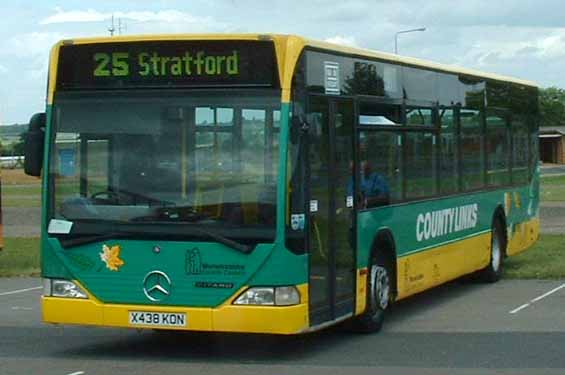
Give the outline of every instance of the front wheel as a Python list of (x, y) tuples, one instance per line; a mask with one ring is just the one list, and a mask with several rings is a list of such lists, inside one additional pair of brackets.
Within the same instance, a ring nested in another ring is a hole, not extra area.
[(480, 276), (483, 281), (491, 283), (497, 282), (501, 278), (503, 269), (503, 263), (506, 247), (506, 240), (503, 233), (503, 226), (500, 219), (495, 219), (492, 228), (491, 249), (490, 260), (488, 265), (484, 269), (480, 271)]
[(365, 312), (356, 319), (356, 326), (359, 331), (368, 333), (377, 332), (381, 329), (384, 322), (385, 314), (390, 306), (392, 299), (392, 287), (391, 280), (392, 274), (390, 266), (384, 262), (375, 260), (372, 263), (368, 274), (367, 287), (368, 291), (367, 298), (367, 306)]

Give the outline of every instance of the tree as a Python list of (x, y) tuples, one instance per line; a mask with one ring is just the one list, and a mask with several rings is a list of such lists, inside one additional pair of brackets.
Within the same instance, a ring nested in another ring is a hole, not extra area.
[(554, 87), (550, 87), (545, 89), (541, 89), (539, 98), (540, 116), (541, 119), (540, 126), (565, 126), (565, 89)]
[(20, 134), (20, 136), (19, 141), (13, 144), (12, 148), (13, 152), (13, 154), (17, 156), (21, 156), (24, 155), (24, 148), (25, 140), (27, 133), (27, 131)]
[(383, 78), (379, 76), (376, 69), (376, 65), (366, 63), (356, 62), (354, 66), (354, 71), (353, 76), (346, 78), (344, 88), (345, 92), (351, 95), (376, 95), (383, 96), (385, 95), (384, 82)]

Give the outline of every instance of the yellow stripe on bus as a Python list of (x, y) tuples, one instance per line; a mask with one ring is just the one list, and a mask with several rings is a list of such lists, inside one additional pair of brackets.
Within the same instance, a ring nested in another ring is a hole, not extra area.
[[(255, 306), (235, 305), (231, 304), (245, 288), (235, 293), (231, 299), (217, 308), (211, 308), (122, 304), (104, 304), (89, 294), (89, 299), (79, 299), (48, 297), (42, 297), (43, 321), (50, 323), (106, 326), (140, 328), (129, 324), (129, 311), (161, 312), (170, 313), (187, 313), (187, 325), (186, 330), (199, 331), (238, 332), (258, 333), (291, 334), (303, 332), (309, 328), (308, 301), (308, 287), (306, 283), (297, 286), (301, 296), (301, 304), (292, 306)], [(182, 329), (177, 326), (172, 329)], [(162, 329), (171, 329), (166, 327)]]
[(491, 231), (450, 243), (435, 248), (399, 258), (397, 261), (398, 299), (402, 299), (409, 296), (428, 289), (485, 267), (489, 261), (490, 257)]
[(515, 255), (522, 252), (530, 247), (539, 237), (540, 223), (539, 218), (535, 218), (527, 222), (517, 224), (512, 233), (508, 233), (508, 243), (507, 252), (509, 256)]
[[(491, 232), (488, 232), (399, 258), (397, 262), (397, 271), (398, 293), (397, 300), (402, 299), (417, 293), (481, 269), (488, 265), (490, 260)], [(517, 225), (513, 232), (508, 234), (507, 255), (513, 256), (529, 248), (539, 238), (539, 217)], [(357, 269), (357, 290), (355, 315), (365, 312), (367, 296), (367, 268)]]
[(357, 270), (356, 285), (356, 300), (355, 315), (358, 315), (364, 312), (366, 308), (367, 297), (366, 292), (367, 294), (367, 278), (368, 268), (362, 268)]

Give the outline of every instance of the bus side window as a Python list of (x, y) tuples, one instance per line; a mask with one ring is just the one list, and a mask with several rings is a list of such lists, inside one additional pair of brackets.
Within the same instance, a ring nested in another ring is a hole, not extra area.
[(439, 113), (440, 125), (439, 147), (440, 157), (440, 168), (439, 172), (440, 194), (451, 194), (458, 191), (458, 181), (459, 173), (458, 169), (459, 149), (457, 126), (454, 109), (449, 108), (445, 109), (441, 109)]
[(391, 127), (402, 126), (402, 109), (401, 105), (395, 105), (371, 102), (360, 102), (359, 107), (359, 124), (367, 130), (360, 130), (358, 155), (360, 180), (358, 192), (362, 195), (364, 206), (368, 208), (385, 205), (401, 201), (403, 197), (402, 175), (401, 171), (402, 153), (402, 136), (400, 132), (388, 129)]
[(402, 200), (402, 189), (400, 168), (401, 146), (399, 145), (400, 137), (400, 133), (392, 131), (361, 131), (360, 136), (359, 152), (360, 168), (360, 185), (358, 190), (361, 194), (363, 198), (364, 204), (367, 208), (385, 205)]
[(474, 190), (483, 187), (483, 157), (481, 137), (482, 119), (481, 111), (468, 109), (462, 109), (460, 112), (460, 134), (461, 156), (461, 164), (462, 168), (461, 173), (463, 191)]
[(506, 114), (493, 111), (488, 111), (486, 119), (486, 152), (488, 165), (487, 166), (487, 184), (493, 186), (502, 186), (510, 183), (509, 166), (510, 168), (510, 141), (508, 123)]
[(529, 147), (530, 146), (528, 129), (526, 120), (524, 116), (517, 114), (513, 114), (512, 117), (511, 129), (512, 137), (512, 182), (515, 184), (524, 184), (528, 182), (528, 161), (530, 152)]
[(404, 146), (405, 154), (405, 158), (406, 199), (411, 199), (427, 197), (435, 195), (436, 191), (435, 154), (435, 134), (430, 132), (409, 131), (405, 133), (405, 142)]

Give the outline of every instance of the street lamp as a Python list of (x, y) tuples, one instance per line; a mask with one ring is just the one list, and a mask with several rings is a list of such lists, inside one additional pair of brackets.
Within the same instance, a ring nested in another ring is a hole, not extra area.
[(422, 32), (426, 30), (425, 26), (421, 28), (411, 29), (407, 30), (403, 30), (395, 33), (395, 54), (398, 54), (398, 35), (400, 34), (414, 32)]

